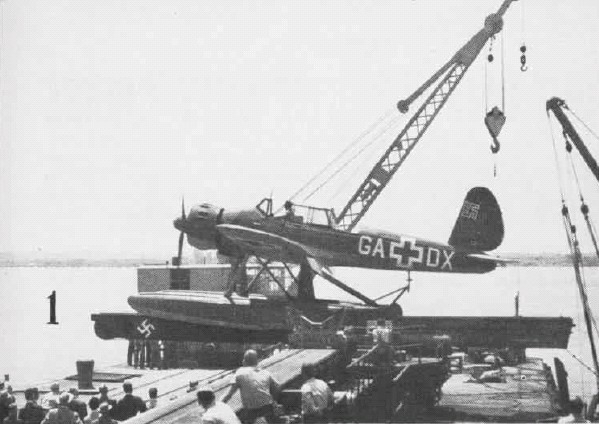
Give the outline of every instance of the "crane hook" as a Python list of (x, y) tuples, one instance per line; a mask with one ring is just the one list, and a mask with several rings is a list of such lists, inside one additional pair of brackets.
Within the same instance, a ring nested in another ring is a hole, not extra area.
[(490, 147), (493, 154), (497, 154), (500, 149), (500, 144), (497, 138), (495, 137), (493, 137), (493, 142), (491, 146)]
[(505, 124), (506, 118), (503, 112), (496, 106), (487, 113), (484, 119), (485, 126), (486, 126), (492, 138), (491, 150), (494, 155), (500, 150), (500, 144), (497, 137), (498, 137), (504, 124)]

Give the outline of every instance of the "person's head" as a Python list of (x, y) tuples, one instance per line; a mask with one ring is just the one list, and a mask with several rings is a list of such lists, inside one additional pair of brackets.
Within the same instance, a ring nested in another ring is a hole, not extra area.
[(9, 384), (10, 385), (6, 385), (6, 391), (10, 394), (14, 393), (13, 392), (13, 389), (11, 385)]
[(245, 352), (243, 359), (243, 365), (246, 366), (257, 366), (258, 362), (258, 358), (256, 350), (250, 349)]
[(10, 418), (16, 419), (18, 411), (17, 403), (13, 402), (12, 403), (8, 405), (8, 413)]
[(316, 367), (314, 364), (310, 363), (304, 363), (302, 366), (301, 373), (302, 371), (302, 375), (305, 379), (309, 379), (312, 378), (316, 376)]
[(198, 404), (204, 408), (206, 408), (212, 404), (215, 400), (215, 397), (213, 389), (209, 386), (205, 386), (205, 387), (200, 388), (197, 393)]
[(123, 386), (123, 391), (127, 394), (131, 394), (133, 390), (133, 387), (131, 382), (124, 382), (122, 388)]
[(60, 394), (59, 399), (59, 405), (64, 406), (68, 406), (71, 400), (71, 396), (68, 392), (64, 392)]
[(584, 407), (584, 403), (580, 397), (575, 397), (577, 398), (572, 399), (569, 404), (570, 408), (570, 412), (574, 414), (580, 414), (582, 411)]
[(29, 401), (34, 400), (34, 393), (32, 388), (27, 388), (24, 392), (24, 396), (26, 401)]
[(102, 415), (107, 415), (109, 414), (111, 409), (111, 405), (107, 403), (101, 403), (99, 407), (99, 413)]
[(153, 387), (148, 390), (149, 397), (152, 399), (156, 399), (158, 395), (158, 393), (157, 388)]
[(37, 387), (33, 387), (32, 389), (33, 395), (33, 400), (38, 400), (39, 398), (39, 389)]
[(79, 394), (79, 392), (77, 388), (76, 387), (72, 387), (70, 388), (69, 389), (69, 393), (74, 396), (72, 397), (77, 397)]
[(51, 392), (55, 394), (59, 394), (60, 388), (59, 384), (57, 383), (52, 383), (50, 387)]
[(108, 392), (108, 387), (104, 384), (103, 384), (99, 386), (99, 389), (98, 389), (101, 396), (106, 396)]
[(97, 397), (93, 396), (95, 397), (91, 397), (88, 403), (89, 406), (92, 411), (98, 409), (100, 405), (100, 401)]
[(4, 390), (5, 384), (4, 382), (0, 382), (0, 390)]

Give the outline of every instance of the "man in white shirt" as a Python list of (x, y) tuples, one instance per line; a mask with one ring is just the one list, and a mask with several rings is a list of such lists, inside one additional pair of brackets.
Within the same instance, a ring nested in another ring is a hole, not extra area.
[(304, 423), (317, 423), (326, 422), (328, 413), (333, 406), (334, 400), (333, 393), (327, 384), (322, 380), (316, 378), (316, 368), (314, 364), (305, 363), (302, 367), (302, 375), (305, 381), (301, 388), (302, 400), (302, 414)]
[(215, 400), (215, 396), (212, 388), (208, 386), (200, 388), (197, 393), (198, 404), (205, 410), (201, 417), (201, 424), (241, 424), (237, 416), (231, 408), (227, 404)]
[(58, 383), (52, 383), (50, 387), (51, 391), (47, 393), (43, 396), (41, 401), (41, 405), (44, 409), (49, 410), (57, 407), (59, 403), (60, 391), (60, 387)]
[(279, 390), (279, 386), (268, 370), (261, 370), (257, 368), (258, 360), (256, 351), (249, 349), (244, 355), (242, 367), (237, 370), (235, 376), (235, 381), (230, 388), (229, 392), (222, 398), (222, 402), (226, 403), (239, 388), (244, 411), (239, 412), (244, 424), (252, 424), (257, 418), (262, 417), (269, 423), (273, 423), (275, 421), (273, 396), (277, 394)]

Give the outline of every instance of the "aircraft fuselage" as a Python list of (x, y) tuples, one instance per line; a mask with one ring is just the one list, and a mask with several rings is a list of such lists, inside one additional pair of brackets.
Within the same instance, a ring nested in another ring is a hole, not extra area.
[[(185, 226), (175, 225), (187, 233), (189, 243), (198, 249), (217, 248), (224, 254), (242, 253), (261, 257), (267, 260), (296, 263), (302, 263), (306, 256), (315, 257), (323, 266), (338, 267), (356, 267), (389, 270), (472, 273), (484, 273), (495, 269), (495, 263), (466, 256), (469, 252), (461, 252), (447, 244), (433, 242), (411, 236), (373, 231), (349, 232), (326, 225), (311, 224), (285, 216), (268, 216), (255, 209), (236, 212), (227, 212), (204, 204), (205, 213), (190, 213)], [(251, 239), (236, 234), (243, 231), (252, 233)]]

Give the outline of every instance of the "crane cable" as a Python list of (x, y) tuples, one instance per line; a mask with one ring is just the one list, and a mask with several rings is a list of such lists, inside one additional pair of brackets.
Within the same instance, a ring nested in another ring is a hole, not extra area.
[(588, 131), (599, 141), (599, 137), (583, 120), (569, 107), (565, 105), (563, 106), (576, 118), (578, 122), (582, 124), (587, 130)]
[[(549, 111), (547, 111), (547, 115), (551, 131), (552, 145), (554, 153), (554, 158), (558, 174), (558, 184), (560, 192), (562, 208), (562, 216), (563, 222), (567, 236), (568, 244), (574, 261), (574, 265), (577, 281), (587, 292), (588, 288), (584, 272), (584, 264), (582, 260), (582, 255), (579, 248), (579, 242), (576, 233), (576, 226), (572, 223), (566, 203), (564, 193), (565, 192), (562, 180), (562, 173), (557, 152), (557, 148), (551, 118), (550, 120)], [(597, 336), (599, 338), (599, 327), (592, 311), (586, 309), (583, 304), (583, 309), (585, 309), (585, 315), (588, 315)], [(583, 200), (576, 170), (570, 156), (570, 160), (577, 183), (580, 197)]]
[(550, 119), (549, 111), (547, 111), (547, 116), (550, 128), (550, 135), (551, 135), (553, 151), (554, 155), (554, 159), (557, 172), (558, 185), (560, 193), (561, 201), (563, 205), (565, 202), (565, 197), (564, 192), (565, 194), (564, 185), (562, 179), (562, 173), (558, 155), (557, 150), (556, 142), (554, 134), (554, 131), (551, 118)]
[[(347, 146), (323, 167), (301, 187), (289, 197), (289, 200), (293, 200), (303, 192), (307, 190), (310, 185), (312, 184), (328, 170), (347, 153), (358, 145), (382, 123), (392, 115), (393, 110), (391, 109), (384, 114), (368, 128), (357, 137), (349, 142)], [(331, 180), (333, 176), (341, 170), (339, 170), (333, 175), (326, 179), (318, 188), (318, 189)], [(347, 162), (340, 167), (342, 168), (347, 166)], [(309, 198), (314, 193), (312, 193), (307, 197)], [(372, 140), (368, 145), (372, 144)]]
[[(504, 28), (501, 32), (500, 63), (501, 99), (501, 108), (499, 112), (503, 117), (505, 123), (506, 110), (505, 89), (505, 34), (506, 29)], [(489, 107), (489, 93), (490, 89), (488, 64), (494, 61), (494, 57), (492, 53), (493, 49), (493, 43), (495, 40), (495, 36), (492, 36), (489, 41), (489, 54), (485, 63), (484, 70), (484, 113), (487, 117), (484, 122), (492, 112)], [(496, 135), (491, 134), (493, 138), (493, 142), (491, 149), (493, 153), (497, 153), (500, 149), (500, 145)], [(493, 176), (497, 177), (497, 157), (494, 157)], [(490, 128), (487, 123), (488, 130), (491, 132)]]
[[(563, 173), (559, 161), (556, 142), (553, 129), (552, 121), (550, 118), (549, 111), (547, 111), (547, 116), (549, 123), (555, 162), (558, 176), (558, 185), (560, 193), (562, 208), (562, 217), (568, 239), (568, 243), (573, 259), (575, 259), (577, 254), (576, 251), (578, 248), (578, 241), (576, 235), (576, 227), (572, 225), (565, 199), (565, 188), (562, 179)], [(581, 283), (586, 291), (587, 287), (584, 277), (584, 270), (580, 271), (575, 263), (575, 269), (576, 275), (581, 274)], [(590, 317), (598, 337), (599, 335), (599, 328), (593, 314), (591, 312)], [(576, 262), (583, 266), (582, 260)], [(566, 212), (567, 216), (563, 213)]]
[[(585, 219), (586, 224), (591, 237), (591, 240), (594, 246), (597, 257), (599, 260), (599, 244), (597, 240), (597, 230), (592, 220), (589, 215), (589, 209), (584, 200), (581, 193), (580, 195), (581, 199), (581, 211)], [(565, 109), (569, 111), (576, 119), (578, 122), (586, 128), (588, 132), (592, 134), (595, 138), (595, 139), (599, 140), (599, 136), (570, 108), (564, 104)], [(569, 144), (569, 139), (565, 141)], [(566, 137), (565, 133), (563, 137)]]
[[(345, 165), (347, 165), (351, 162), (356, 159), (358, 155), (362, 154), (366, 148), (370, 147), (378, 138), (382, 138), (389, 130), (396, 128), (393, 127), (398, 127), (399, 121), (400, 120), (396, 120), (388, 125), (378, 133), (374, 140), (373, 140), (365, 146), (353, 157), (349, 159)], [(348, 185), (352, 179), (356, 177), (357, 174), (359, 174), (357, 166), (354, 173), (350, 173), (338, 187), (336, 191), (332, 193), (328, 200), (331, 203)], [(371, 163), (373, 159), (378, 152), (373, 149), (365, 163)], [(393, 136), (395, 137), (395, 133)]]
[(572, 146), (570, 141), (567, 135), (564, 130), (563, 135), (566, 145), (566, 150), (568, 153), (569, 160), (576, 183), (581, 204), (580, 209), (583, 215), (590, 235), (591, 241), (593, 245), (598, 259), (599, 259), (599, 246), (597, 240), (597, 234), (595, 226), (592, 220), (589, 215), (589, 208), (585, 201), (582, 191), (580, 182), (574, 161), (571, 154)]
[[(307, 195), (303, 199), (304, 202), (310, 199), (315, 194), (320, 191), (321, 188), (327, 184), (362, 154), (377, 141), (392, 127), (397, 123), (397, 119), (392, 119), (379, 131), (376, 134), (372, 139), (361, 148), (351, 157), (339, 166), (331, 175), (315, 188)], [(372, 128), (372, 130), (378, 125), (384, 121), (384, 119), (380, 119)], [(386, 118), (394, 111), (390, 110), (385, 117)], [(344, 189), (344, 184), (342, 184), (339, 190)], [(369, 133), (372, 132), (370, 129)]]

